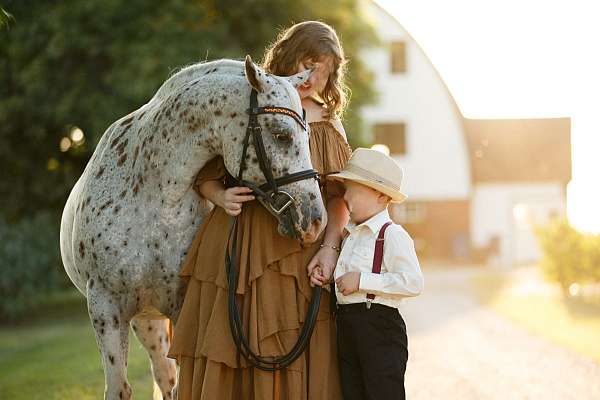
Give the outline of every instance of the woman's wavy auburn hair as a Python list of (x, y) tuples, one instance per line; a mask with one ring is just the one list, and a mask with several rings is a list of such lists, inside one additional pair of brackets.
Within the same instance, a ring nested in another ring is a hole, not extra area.
[(345, 83), (345, 77), (347, 61), (344, 56), (343, 50), (335, 30), (331, 26), (319, 21), (305, 21), (294, 25), (282, 31), (274, 42), (267, 49), (262, 64), (263, 68), (270, 73), (281, 76), (289, 76), (298, 72), (298, 66), (300, 62), (307, 60), (315, 62), (324, 56), (333, 56), (333, 69), (322, 92), (318, 94), (320, 98), (325, 104), (329, 118), (341, 118), (349, 97), (349, 90)]

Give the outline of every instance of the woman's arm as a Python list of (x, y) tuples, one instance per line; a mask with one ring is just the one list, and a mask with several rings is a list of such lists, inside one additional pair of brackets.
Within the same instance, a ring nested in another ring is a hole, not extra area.
[[(326, 228), (323, 242), (323, 246), (315, 255), (309, 263), (307, 267), (307, 271), (311, 281), (311, 285), (316, 285), (321, 286), (328, 281), (331, 277), (335, 268), (339, 254), (332, 246), (335, 246), (338, 250), (341, 244), (344, 228), (348, 222), (349, 218), (349, 213), (341, 195), (329, 199), (327, 203), (328, 222)], [(318, 266), (320, 267), (320, 274), (313, 274), (313, 270)]]

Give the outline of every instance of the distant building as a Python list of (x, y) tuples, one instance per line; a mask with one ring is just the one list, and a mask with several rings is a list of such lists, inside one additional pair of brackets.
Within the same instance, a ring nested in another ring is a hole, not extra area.
[(535, 226), (545, 224), (550, 217), (566, 215), (566, 185), (571, 178), (570, 119), (471, 120), (463, 118), (451, 94), (438, 73), (423, 51), (397, 20), (372, 1), (365, 1), (364, 5), (384, 46), (365, 50), (361, 56), (375, 76), (375, 87), (379, 94), (378, 103), (364, 109), (362, 115), (367, 133), (374, 143), (386, 145), (392, 155), (405, 170), (403, 189), (410, 197), (403, 205), (392, 208), (392, 214), (411, 234), (422, 257), (430, 258), (497, 262), (509, 265), (539, 260), (539, 252), (534, 233)]

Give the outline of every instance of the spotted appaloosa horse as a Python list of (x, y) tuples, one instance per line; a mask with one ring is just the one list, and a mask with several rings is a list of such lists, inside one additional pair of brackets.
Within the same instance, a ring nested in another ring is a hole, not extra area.
[[(193, 180), (205, 163), (216, 155), (222, 155), (228, 170), (235, 176), (241, 158), (242, 144), (248, 122), (249, 95), (252, 87), (259, 91), (258, 104), (287, 107), (301, 114), (301, 104), (295, 87), (305, 82), (311, 71), (284, 78), (265, 73), (247, 57), (245, 61), (221, 60), (188, 66), (170, 77), (147, 104), (112, 124), (105, 132), (83, 173), (70, 194), (62, 215), (60, 245), (65, 270), (77, 289), (86, 296), (89, 313), (105, 371), (105, 399), (130, 399), (132, 394), (126, 376), (129, 324), (150, 356), (154, 380), (165, 400), (175, 396), (176, 368), (174, 361), (166, 357), (169, 345), (168, 320), (176, 324), (185, 289), (178, 276), (183, 259), (197, 229), (211, 207), (192, 190)], [(263, 138), (275, 177), (311, 168), (308, 135), (293, 118), (278, 113), (257, 116), (263, 128)], [(293, 206), (297, 221), (279, 220), (279, 232), (290, 236), (315, 238), (325, 225), (326, 214), (317, 182), (311, 179), (288, 184), (285, 188), (296, 200)], [(259, 184), (265, 183), (254, 148), (249, 146), (244, 179)]]

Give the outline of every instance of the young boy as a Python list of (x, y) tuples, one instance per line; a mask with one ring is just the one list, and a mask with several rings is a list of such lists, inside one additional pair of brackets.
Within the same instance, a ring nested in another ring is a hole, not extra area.
[[(405, 399), (404, 377), (408, 355), (406, 327), (398, 308), (403, 298), (419, 295), (423, 289), (423, 279), (412, 240), (404, 229), (390, 220), (387, 208), (390, 202), (402, 202), (407, 198), (400, 190), (403, 172), (393, 159), (380, 152), (370, 149), (358, 148), (352, 155), (345, 169), (329, 178), (342, 180), (346, 189), (344, 199), (350, 214), (350, 221), (345, 228), (347, 235), (342, 242), (342, 247), (334, 273), (338, 306), (337, 318), (338, 340), (338, 355), (341, 382), (344, 400), (372, 399), (377, 400)], [(318, 269), (311, 276), (311, 283), (319, 285), (325, 283), (327, 279)]]

